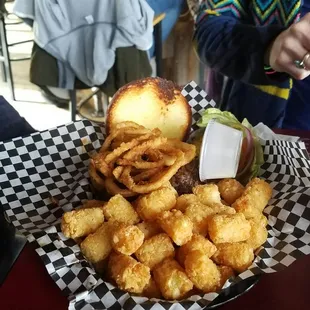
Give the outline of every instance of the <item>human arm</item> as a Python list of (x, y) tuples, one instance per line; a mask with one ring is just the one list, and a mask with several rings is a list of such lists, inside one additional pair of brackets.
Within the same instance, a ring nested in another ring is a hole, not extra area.
[[(201, 58), (208, 66), (229, 77), (253, 84), (274, 84), (290, 77), (298, 80), (302, 80), (310, 75), (310, 57), (304, 57), (310, 50), (310, 12), (302, 17), (299, 22), (295, 23), (287, 27), (277, 25), (259, 26), (254, 26), (249, 23), (249, 19), (246, 8), (245, 1), (229, 1), (233, 4), (239, 3), (238, 12), (232, 5), (227, 9), (219, 8), (217, 4), (207, 4), (203, 13), (198, 20), (195, 36), (197, 43), (197, 50)], [(305, 59), (306, 71), (295, 66), (294, 61)], [(268, 63), (276, 73), (272, 75), (266, 75), (263, 67)], [(219, 14), (220, 10), (224, 12)]]
[[(265, 53), (271, 43), (279, 33), (283, 31), (284, 27), (274, 25), (272, 26), (255, 26), (250, 24), (246, 9), (245, 1), (239, 1), (241, 4), (241, 8), (238, 13), (232, 8), (221, 13), (216, 7), (216, 5), (207, 4), (205, 12), (198, 17), (195, 34), (195, 38), (197, 51), (201, 60), (211, 68), (231, 78), (253, 84), (271, 84), (271, 78), (265, 74), (264, 65), (264, 59)], [(287, 78), (287, 75), (277, 74), (278, 78)]]

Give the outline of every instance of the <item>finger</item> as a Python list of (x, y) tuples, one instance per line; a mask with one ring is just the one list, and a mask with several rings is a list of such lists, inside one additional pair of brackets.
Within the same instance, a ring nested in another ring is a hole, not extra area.
[(309, 71), (310, 69), (310, 52), (307, 52), (304, 57), (303, 60), (304, 65), (307, 71)]
[[(275, 66), (279, 72), (285, 72), (289, 74), (296, 79), (304, 79), (309, 73), (304, 70), (296, 67), (295, 61), (297, 60), (302, 61), (308, 52), (297, 38), (290, 35), (286, 35), (282, 43), (280, 50), (281, 51), (275, 61)], [(310, 58), (306, 60), (305, 66), (310, 69)]]
[(298, 23), (294, 24), (289, 28), (289, 32), (291, 33), (292, 37), (296, 39), (303, 45), (306, 50), (310, 50), (310, 13), (309, 13), (303, 17)]
[(290, 75), (292, 77), (297, 80), (302, 80), (304, 79), (310, 75), (310, 71), (305, 70), (300, 68), (297, 68), (294, 62), (295, 59), (291, 57), (292, 56), (288, 54), (284, 54), (283, 56), (282, 54), (282, 65), (284, 69), (283, 71), (284, 71)]
[[(285, 60), (286, 64), (284, 66), (288, 67), (287, 68), (287, 72), (295, 78), (300, 80), (303, 79), (309, 75), (310, 73), (309, 68), (310, 70), (310, 58), (309, 53), (303, 46), (296, 44), (295, 47), (287, 51), (288, 59)], [(303, 63), (305, 67), (305, 69), (297, 68), (295, 61), (303, 61)], [(290, 62), (288, 61), (291, 60)]]
[(293, 60), (293, 62), (297, 60), (302, 61), (303, 61), (306, 68), (309, 69), (310, 69), (310, 57), (307, 55), (310, 55), (310, 52), (303, 47), (299, 42), (294, 43), (296, 44), (291, 44), (289, 43), (290, 46), (286, 48), (285, 49), (286, 54)]

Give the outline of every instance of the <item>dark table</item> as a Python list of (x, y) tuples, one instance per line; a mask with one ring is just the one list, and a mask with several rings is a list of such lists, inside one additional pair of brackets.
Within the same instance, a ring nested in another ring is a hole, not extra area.
[[(4, 283), (0, 289), (0, 309), (7, 310), (63, 310), (68, 308), (68, 302), (66, 297), (62, 296), (61, 292), (48, 274), (41, 260), (37, 255), (30, 244), (27, 244)], [(268, 309), (277, 310), (306, 310), (310, 309), (310, 256), (307, 256), (294, 263), (284, 271), (272, 274), (263, 275), (258, 283), (249, 292), (221, 307), (222, 310), (249, 310)], [(298, 135), (306, 142), (308, 150), (310, 151), (310, 132), (298, 132), (281, 130), (276, 132), (292, 135)]]

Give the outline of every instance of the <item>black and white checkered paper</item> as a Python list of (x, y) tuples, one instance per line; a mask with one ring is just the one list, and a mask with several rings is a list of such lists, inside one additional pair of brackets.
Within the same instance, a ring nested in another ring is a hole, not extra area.
[[(88, 168), (90, 154), (99, 148), (104, 139), (104, 128), (87, 121), (79, 121), (74, 123), (0, 144), (0, 201), (16, 228), (27, 236), (28, 240), (34, 244), (50, 275), (70, 301), (69, 309), (87, 310), (92, 309), (192, 309), (200, 309), (216, 298), (218, 294), (196, 295), (187, 300), (176, 303), (132, 296), (105, 282), (98, 276), (92, 267), (83, 257), (77, 244), (72, 240), (67, 240), (62, 234), (60, 228), (60, 220), (63, 213), (80, 205), (82, 201), (93, 198), (89, 187)], [(264, 142), (265, 163), (262, 168), (262, 176), (273, 186), (273, 198), (265, 211), (269, 221), (269, 232), (268, 239), (250, 268), (226, 285), (232, 285), (256, 274), (276, 272), (288, 266), (301, 256), (310, 254), (310, 160), (304, 144), (276, 140)], [(194, 125), (205, 109), (216, 103), (193, 82), (184, 87), (183, 93), (192, 107)]]

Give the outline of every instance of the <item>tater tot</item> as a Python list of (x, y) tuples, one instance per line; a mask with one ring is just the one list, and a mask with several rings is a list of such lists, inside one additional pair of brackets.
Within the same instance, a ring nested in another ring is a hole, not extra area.
[(132, 255), (143, 243), (144, 239), (144, 235), (142, 231), (136, 226), (123, 224), (122, 226), (115, 230), (113, 234), (112, 235), (111, 241), (113, 249), (117, 252), (127, 255)]
[(220, 193), (216, 184), (206, 184), (204, 185), (198, 185), (193, 188), (193, 192), (203, 204), (209, 205), (215, 203), (221, 203), (221, 200)]
[(155, 298), (160, 299), (162, 296), (160, 291), (156, 283), (152, 277), (151, 277), (149, 282), (144, 289), (142, 296), (150, 298)]
[(218, 268), (220, 272), (220, 279), (219, 288), (218, 286), (217, 291), (220, 291), (223, 287), (227, 280), (235, 276), (234, 271), (231, 267), (227, 266), (218, 266)]
[(214, 209), (205, 205), (201, 203), (195, 203), (197, 204), (192, 204), (188, 206), (185, 212), (185, 215), (192, 221), (193, 225), (193, 233), (197, 233), (206, 236), (208, 231), (208, 217), (214, 214), (215, 213)]
[(153, 272), (155, 281), (165, 299), (172, 300), (180, 299), (186, 295), (193, 288), (193, 284), (184, 271), (180, 265), (173, 259), (170, 258), (166, 259), (160, 264), (155, 268)]
[(260, 215), (262, 216), (255, 218), (252, 219), (261, 225), (266, 227), (268, 225), (268, 221), (267, 217), (262, 214)]
[(221, 196), (223, 200), (229, 204), (227, 205), (231, 205), (243, 194), (244, 190), (244, 186), (235, 179), (222, 179), (217, 185)]
[(170, 257), (174, 257), (175, 253), (175, 250), (172, 242), (166, 233), (161, 233), (150, 238), (144, 241), (143, 245), (135, 252), (135, 255), (140, 262), (146, 265), (152, 269), (158, 264), (166, 258)]
[(251, 226), (242, 213), (238, 213), (230, 215), (225, 214), (221, 215), (215, 215), (209, 218), (208, 223), (208, 231), (210, 239), (216, 244), (221, 243), (226, 243), (239, 242), (247, 240), (250, 236)]
[(252, 196), (253, 201), (255, 201), (255, 207), (262, 211), (264, 210), (272, 196), (272, 189), (270, 185), (265, 181), (261, 179), (257, 178), (253, 178), (246, 186), (245, 190), (245, 194)]
[(174, 190), (167, 187), (165, 187), (154, 191), (148, 194), (140, 196), (141, 197), (137, 199), (136, 204), (137, 208), (136, 209), (139, 215), (143, 220), (148, 221), (156, 220), (157, 216), (164, 211), (170, 210), (175, 207), (176, 201), (176, 196)]
[(245, 218), (248, 219), (260, 217), (262, 214), (262, 212), (253, 205), (250, 200), (248, 196), (242, 196), (231, 206), (237, 211), (235, 212), (244, 214)]
[(175, 195), (177, 199), (178, 195), (178, 193), (175, 188), (174, 188), (170, 182), (168, 182), (164, 184), (161, 188), (166, 188), (164, 187), (171, 189)]
[(132, 225), (136, 224), (140, 222), (140, 219), (137, 213), (129, 202), (123, 197), (119, 194), (114, 196), (107, 202), (108, 203), (104, 206), (103, 211), (105, 216), (107, 220), (112, 220), (116, 221), (130, 225)]
[(269, 184), (263, 180), (258, 178), (254, 178), (247, 184), (244, 192), (241, 197), (237, 199), (233, 205), (237, 212), (244, 212), (253, 208), (254, 208), (262, 212), (267, 205), (269, 200), (271, 199), (272, 194), (272, 190)]
[(110, 253), (112, 249), (111, 242), (110, 237), (111, 239), (110, 233), (109, 226), (106, 222), (95, 231), (94, 233), (87, 236), (80, 245), (81, 251), (86, 258), (88, 260), (92, 263), (99, 263), (103, 261)]
[(112, 279), (116, 282), (120, 289), (127, 291), (131, 293), (141, 294), (146, 286), (149, 282), (151, 277), (150, 270), (148, 267), (138, 262), (133, 258), (129, 256), (123, 254), (115, 253), (111, 253), (109, 260), (109, 269)]
[(266, 227), (267, 223), (267, 218), (263, 215), (259, 218), (254, 219), (249, 219), (249, 222), (251, 226), (250, 238), (246, 241), (247, 244), (255, 250), (257, 249), (266, 242), (268, 236), (268, 232)]
[(244, 242), (238, 243), (228, 243), (216, 244), (217, 252), (212, 256), (212, 260), (214, 260), (217, 264), (229, 266), (238, 272), (242, 272), (246, 270), (252, 263), (254, 259), (254, 255), (253, 250), (249, 245)]
[(193, 194), (183, 194), (177, 198), (176, 203), (175, 209), (179, 210), (184, 213), (187, 207), (191, 204), (199, 203), (197, 202), (199, 201), (197, 196)]
[(214, 210), (214, 214), (235, 214), (236, 212), (237, 211), (233, 208), (229, 206), (227, 206), (223, 204), (217, 204), (219, 203), (210, 205), (208, 206), (210, 207)]
[(201, 235), (197, 234), (193, 234), (193, 235), (190, 241), (180, 247), (177, 251), (177, 252), (176, 256), (178, 261), (183, 267), (184, 265), (185, 259), (188, 253), (193, 252), (191, 251), (199, 250), (201, 251), (210, 258), (216, 251), (217, 250), (215, 245), (207, 239)]
[(163, 212), (158, 218), (158, 222), (161, 227), (174, 242), (176, 245), (180, 246), (184, 244), (190, 240), (192, 236), (193, 224), (190, 219), (179, 210), (172, 209), (174, 210)]
[(144, 221), (136, 225), (144, 234), (144, 239), (147, 239), (156, 235), (162, 232), (164, 232), (163, 231), (157, 222), (153, 221)]
[(189, 253), (186, 257), (184, 265), (185, 265), (185, 270), (190, 279), (196, 287), (206, 293), (212, 292), (216, 291), (220, 284), (221, 275), (219, 270), (215, 263), (206, 255), (202, 252), (198, 250)]
[(61, 229), (66, 238), (76, 238), (86, 236), (91, 233), (95, 231), (103, 224), (104, 220), (103, 208), (88, 208), (86, 209), (79, 209), (64, 213), (61, 224)]
[(123, 226), (128, 226), (128, 224), (127, 224), (113, 220), (109, 220), (109, 221), (105, 223), (108, 225), (109, 229), (111, 235), (118, 229)]

